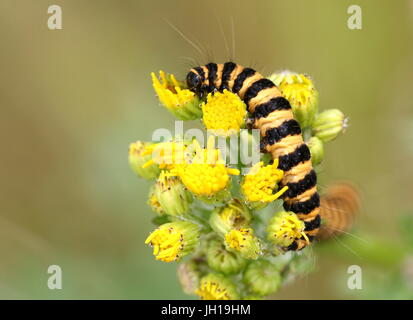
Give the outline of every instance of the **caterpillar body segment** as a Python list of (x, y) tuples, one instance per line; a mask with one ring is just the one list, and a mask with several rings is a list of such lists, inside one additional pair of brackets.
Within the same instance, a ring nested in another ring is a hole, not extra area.
[[(320, 225), (320, 199), (316, 189), (317, 177), (311, 162), (311, 155), (309, 149), (303, 140), (299, 123), (294, 118), (290, 103), (282, 97), (281, 93), (274, 83), (254, 70), (231, 62), (221, 64), (211, 63), (191, 69), (187, 75), (187, 84), (189, 89), (201, 96), (206, 92), (221, 91), (226, 89), (238, 95), (245, 103), (254, 120), (254, 126), (260, 130), (261, 138), (261, 146), (264, 151), (270, 153), (273, 159), (279, 159), (278, 168), (284, 171), (284, 176), (280, 185), (289, 187), (283, 196), (284, 208), (295, 213), (305, 224), (305, 234), (311, 242), (318, 233)], [(299, 250), (305, 247), (309, 242), (302, 236), (292, 243), (286, 250)]]
[(360, 196), (355, 186), (346, 182), (337, 182), (327, 188), (326, 193), (321, 198), (320, 205), (321, 203), (320, 215), (323, 223), (317, 236), (318, 239), (322, 240), (326, 240), (335, 236), (348, 232), (352, 226), (361, 205)]

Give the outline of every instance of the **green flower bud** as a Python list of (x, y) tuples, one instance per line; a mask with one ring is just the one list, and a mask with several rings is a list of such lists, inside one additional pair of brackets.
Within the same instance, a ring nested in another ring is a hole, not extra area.
[(178, 216), (182, 216), (189, 212), (189, 206), (192, 201), (192, 196), (190, 192), (189, 192), (178, 178), (169, 176), (163, 171), (162, 171), (155, 185), (155, 189), (154, 194), (160, 205), (162, 211), (169, 215)]
[(240, 298), (237, 292), (236, 287), (232, 281), (224, 276), (220, 274), (211, 273), (201, 279), (200, 285), (198, 289), (195, 293), (203, 300), (236, 300)]
[(237, 273), (245, 267), (246, 261), (236, 253), (227, 251), (225, 247), (221, 241), (216, 240), (212, 240), (208, 246), (207, 257), (207, 261), (209, 266), (216, 271), (225, 274), (225, 275)]
[(183, 290), (186, 294), (195, 294), (195, 292), (199, 286), (201, 276), (197, 266), (194, 261), (186, 261), (188, 262), (183, 262), (179, 264), (177, 271), (178, 278), (180, 283)]
[(312, 163), (314, 167), (315, 166), (321, 163), (323, 159), (324, 155), (324, 147), (323, 143), (319, 138), (315, 137), (311, 137), (307, 143), (308, 146), (310, 150)]
[(280, 211), (275, 214), (270, 220), (267, 227), (268, 239), (271, 242), (282, 247), (287, 247), (293, 243), (296, 239), (300, 239), (302, 236), (306, 237), (304, 232), (305, 226), (304, 222), (299, 219), (296, 214), (292, 212)]
[(150, 244), (153, 248), (153, 253), (156, 259), (166, 262), (178, 261), (184, 256), (192, 252), (199, 245), (200, 227), (193, 223), (186, 221), (176, 221), (167, 223), (160, 226), (149, 235), (145, 242), (146, 244)]
[(258, 260), (250, 263), (247, 267), (244, 273), (243, 280), (247, 285), (250, 290), (254, 293), (259, 295), (264, 296), (271, 294), (277, 291), (280, 286), (282, 279), (280, 273), (273, 264), (266, 260)]
[(262, 253), (261, 246), (258, 238), (254, 236), (253, 228), (240, 228), (238, 229), (233, 229), (225, 235), (225, 245), (227, 250), (239, 253), (243, 257), (247, 259), (251, 259), (256, 260)]
[(299, 122), (301, 127), (304, 128), (310, 126), (318, 109), (318, 93), (311, 79), (306, 75), (288, 71), (273, 74), (269, 77), (278, 87), (285, 98), (290, 102), (295, 119)]
[(131, 168), (137, 175), (141, 177), (149, 180), (154, 179), (160, 174), (160, 170), (158, 165), (154, 165), (149, 167), (143, 168), (143, 165), (151, 159), (151, 155), (145, 155), (141, 154), (144, 152), (146, 146), (150, 145), (150, 143), (146, 143), (139, 141), (130, 144), (129, 149), (129, 154), (128, 158), (129, 164)]
[(320, 139), (324, 142), (330, 141), (336, 138), (338, 134), (346, 128), (348, 124), (347, 125), (348, 120), (340, 110), (336, 109), (330, 109), (317, 114), (313, 124), (313, 132), (316, 137)]
[(147, 203), (151, 208), (152, 210), (160, 215), (166, 214), (165, 213), (165, 212), (162, 208), (161, 204), (160, 204), (155, 192), (155, 186), (152, 186), (150, 190)]
[(232, 199), (226, 206), (216, 209), (211, 213), (209, 222), (214, 231), (223, 236), (233, 228), (239, 228), (244, 227), (248, 225), (251, 219), (251, 215), (248, 209), (242, 202), (237, 199)]

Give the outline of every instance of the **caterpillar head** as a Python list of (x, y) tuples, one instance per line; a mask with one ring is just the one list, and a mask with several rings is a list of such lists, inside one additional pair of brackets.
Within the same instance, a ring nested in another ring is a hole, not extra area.
[(202, 92), (202, 80), (200, 76), (196, 73), (192, 71), (190, 71), (187, 75), (186, 80), (189, 91), (190, 90), (193, 92), (198, 93), (198, 94)]

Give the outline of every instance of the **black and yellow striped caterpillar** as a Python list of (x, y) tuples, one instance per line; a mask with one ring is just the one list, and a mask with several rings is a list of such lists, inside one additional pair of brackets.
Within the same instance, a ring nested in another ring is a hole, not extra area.
[(360, 197), (359, 193), (355, 187), (347, 182), (338, 182), (328, 187), (325, 194), (321, 198), (321, 206), (320, 215), (323, 223), (317, 236), (318, 239), (325, 240), (344, 233), (348, 232), (352, 226), (357, 213), (360, 208)]
[[(204, 66), (192, 68), (187, 75), (186, 80), (189, 89), (200, 96), (210, 92), (228, 90), (238, 95), (245, 103), (250, 113), (253, 117), (254, 127), (259, 129), (262, 137), (261, 144), (262, 151), (271, 153), (273, 159), (279, 159), (278, 168), (284, 171), (284, 176), (281, 182), (281, 187), (288, 186), (288, 190), (283, 196), (284, 208), (295, 213), (305, 224), (305, 233), (310, 241), (314, 239), (318, 232), (320, 225), (320, 199), (316, 189), (317, 177), (312, 165), (310, 152), (302, 137), (300, 125), (294, 118), (290, 103), (282, 97), (281, 93), (274, 83), (254, 70), (231, 62), (227, 62), (223, 64), (210, 63)], [(292, 243), (286, 250), (300, 250), (309, 243), (302, 237)]]

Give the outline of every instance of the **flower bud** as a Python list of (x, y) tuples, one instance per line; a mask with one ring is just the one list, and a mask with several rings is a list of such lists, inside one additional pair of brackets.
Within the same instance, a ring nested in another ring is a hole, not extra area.
[(311, 79), (306, 75), (284, 70), (283, 72), (274, 74), (269, 77), (278, 87), (285, 98), (290, 102), (295, 119), (299, 122), (301, 127), (304, 128), (310, 126), (318, 109), (318, 93)]
[(202, 111), (200, 107), (200, 101), (197, 95), (193, 92), (187, 89), (184, 83), (176, 80), (174, 74), (168, 74), (160, 70), (160, 79), (158, 79), (154, 73), (151, 73), (153, 87), (160, 101), (173, 115), (182, 120), (192, 120), (201, 118), (202, 114)]
[(211, 214), (209, 220), (210, 224), (214, 231), (223, 236), (232, 229), (237, 228), (248, 226), (251, 219), (251, 215), (247, 207), (237, 199), (233, 199), (233, 200), (223, 207), (215, 209)]
[(160, 204), (158, 199), (155, 193), (155, 186), (153, 186), (150, 190), (148, 198), (148, 204), (154, 212), (159, 213), (157, 214), (161, 215), (165, 214), (165, 212), (162, 208), (161, 204)]
[(236, 287), (232, 281), (224, 276), (219, 274), (211, 273), (201, 279), (200, 285), (196, 293), (202, 300), (236, 300), (240, 297), (237, 292)]
[(217, 240), (212, 240), (208, 247), (207, 256), (207, 261), (209, 266), (216, 271), (225, 274), (225, 275), (237, 273), (245, 267), (246, 261), (236, 253), (227, 251), (224, 246), (222, 242)]
[(305, 226), (304, 222), (299, 219), (296, 214), (292, 212), (280, 211), (273, 216), (270, 220), (267, 229), (268, 236), (268, 240), (279, 246), (283, 247), (287, 247), (292, 244), (296, 240), (306, 236), (304, 232)]
[(347, 125), (348, 120), (340, 110), (336, 109), (330, 109), (317, 114), (315, 119), (313, 123), (313, 132), (315, 136), (324, 142), (330, 141), (336, 138), (338, 134), (346, 128), (348, 124)]
[(186, 294), (194, 294), (196, 290), (199, 286), (200, 280), (200, 273), (196, 264), (194, 261), (190, 260), (190, 261), (183, 262), (179, 264), (177, 271), (178, 278), (180, 283), (183, 290)]
[(180, 181), (177, 177), (173, 177), (169, 176), (163, 171), (162, 171), (156, 183), (155, 188), (154, 194), (159, 203), (161, 208), (166, 214), (176, 216), (182, 216), (189, 212), (189, 206), (192, 201), (192, 196), (191, 194)]
[(323, 143), (319, 138), (315, 137), (311, 137), (307, 143), (308, 146), (310, 150), (312, 163), (314, 167), (315, 166), (321, 163), (323, 159), (324, 155), (324, 147)]
[(266, 296), (273, 293), (277, 291), (280, 286), (282, 279), (280, 273), (273, 264), (266, 260), (258, 260), (250, 263), (247, 267), (245, 273), (244, 271), (243, 280), (244, 282), (253, 293), (263, 296)]
[(175, 221), (173, 222), (167, 223), (160, 226), (149, 235), (149, 236), (144, 243), (149, 244), (153, 247), (153, 253), (156, 259), (166, 262), (178, 261), (179, 259), (193, 251), (199, 244), (199, 238), (200, 234), (199, 231), (200, 227), (193, 223), (185, 221)]
[(159, 175), (160, 171), (159, 166), (156, 165), (144, 168), (143, 165), (151, 159), (151, 155), (143, 155), (146, 146), (151, 145), (140, 141), (135, 142), (130, 144), (129, 149), (129, 154), (128, 158), (129, 164), (131, 168), (137, 175), (141, 177), (149, 180), (154, 179)]
[(251, 259), (255, 260), (262, 254), (260, 245), (259, 240), (255, 237), (253, 233), (254, 233), (252, 228), (241, 228), (237, 229), (233, 229), (225, 235), (225, 243), (226, 249), (234, 252), (238, 252), (241, 256), (247, 259)]

